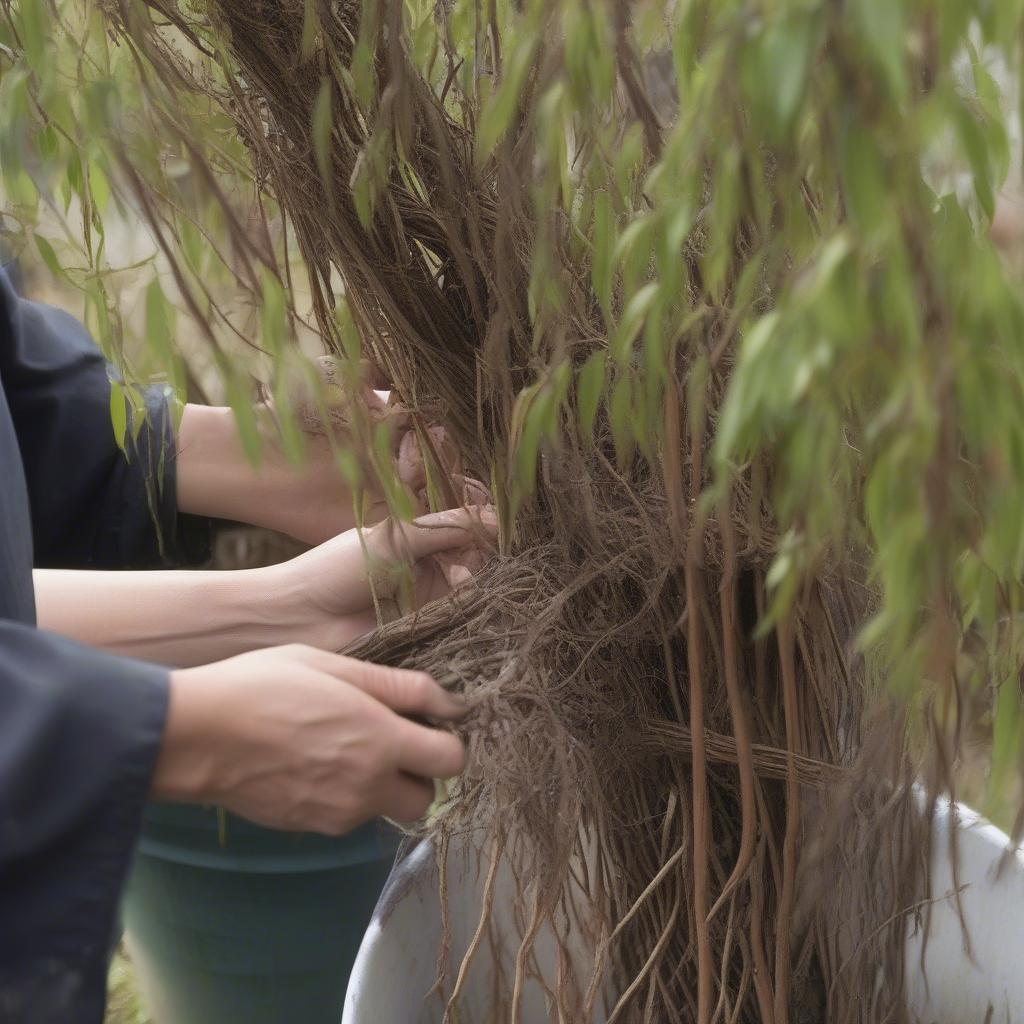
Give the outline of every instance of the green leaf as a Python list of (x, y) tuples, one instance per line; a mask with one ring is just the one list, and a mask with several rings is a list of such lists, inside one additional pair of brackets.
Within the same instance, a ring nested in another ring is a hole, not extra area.
[(116, 381), (111, 381), (109, 405), (112, 428), (116, 442), (121, 451), (125, 451), (128, 418), (127, 413), (127, 401), (124, 387)]
[(632, 346), (642, 327), (646, 318), (659, 296), (659, 282), (650, 282), (633, 295), (627, 304), (610, 345), (613, 356), (621, 366), (628, 360)]
[(320, 21), (317, 9), (317, 0), (304, 0), (303, 20), (300, 51), (304, 59), (308, 59), (312, 56), (320, 29)]
[(63, 280), (67, 280), (66, 273), (62, 267), (54, 249), (49, 241), (39, 233), (35, 233), (33, 236), (38, 251), (44, 263), (48, 269), (55, 277)]
[(615, 156), (613, 165), (614, 179), (618, 187), (621, 201), (629, 207), (631, 203), (633, 189), (643, 166), (644, 156), (644, 148), (643, 129), (639, 123), (633, 122), (627, 129), (622, 138)]
[(611, 302), (613, 279), (613, 250), (615, 246), (614, 231), (614, 216), (611, 199), (606, 190), (596, 191), (594, 198), (594, 208), (592, 264), (591, 273), (593, 287), (607, 324), (611, 325)]
[(262, 344), (271, 353), (280, 356), (284, 348), (288, 335), (288, 313), (283, 285), (273, 272), (266, 268), (261, 268), (261, 304), (260, 315)]
[(508, 56), (503, 68), (501, 81), (482, 112), (476, 138), (476, 151), (478, 160), (490, 155), (498, 142), (506, 133), (519, 104), (519, 100), (529, 74), (538, 40), (534, 34), (526, 33), (519, 36), (516, 46)]
[(174, 333), (175, 311), (166, 298), (158, 278), (154, 278), (146, 288), (145, 297), (144, 321), (145, 341), (152, 351), (156, 354), (160, 368), (168, 373), (176, 391), (183, 392), (185, 383), (181, 365), (181, 359), (176, 349)]
[(16, 10), (20, 11), (21, 37), (30, 66), (39, 73), (44, 72), (49, 41), (47, 28), (50, 18), (45, 0), (21, 0)]
[(167, 303), (159, 279), (154, 278), (147, 287), (145, 295), (145, 330), (147, 339), (163, 344), (170, 338), (170, 320)]
[(335, 318), (342, 343), (345, 356), (352, 365), (358, 365), (362, 357), (362, 344), (359, 332), (346, 301), (339, 301), (335, 311)]
[(989, 784), (991, 790), (998, 792), (1005, 789), (1010, 780), (1013, 771), (1019, 767), (1024, 715), (1016, 676), (1010, 676), (1002, 681), (998, 689), (993, 714), (992, 766)]
[(535, 392), (524, 411), (522, 431), (514, 452), (515, 480), (520, 498), (532, 495), (536, 486), (536, 475), (541, 440), (547, 434), (553, 406), (552, 394), (545, 386)]
[(236, 371), (226, 381), (226, 398), (233, 412), (236, 426), (245, 456), (252, 466), (259, 466), (262, 449), (262, 441), (253, 403), (250, 383), (244, 375)]
[(632, 429), (632, 384), (629, 376), (623, 375), (616, 382), (613, 388), (609, 405), (609, 416), (616, 453), (620, 467), (627, 466), (632, 457), (635, 444)]
[(605, 381), (605, 353), (597, 350), (588, 357), (578, 374), (577, 389), (577, 402), (578, 420), (581, 433), (585, 438), (592, 438), (599, 404)]
[(326, 187), (330, 188), (331, 176), (331, 149), (333, 81), (328, 77), (323, 77), (312, 111), (312, 136), (314, 152), (318, 169)]
[(966, 107), (959, 107), (957, 119), (957, 125), (961, 142), (971, 167), (976, 196), (981, 207), (987, 217), (991, 220), (995, 212), (995, 177), (988, 140), (981, 123)]
[(820, 12), (816, 10), (796, 12), (771, 20), (754, 42), (752, 51), (742, 62), (744, 88), (764, 120), (770, 136), (778, 142), (791, 132), (806, 94), (811, 69), (820, 36)]
[(741, 461), (751, 454), (754, 447), (754, 427), (759, 410), (755, 389), (758, 378), (760, 358), (775, 337), (780, 323), (779, 311), (774, 311), (757, 320), (744, 337), (737, 366), (726, 394), (715, 435), (713, 449), (715, 461), (720, 468), (726, 468), (734, 460)]
[(367, 38), (368, 30), (360, 32), (360, 37), (354, 51), (349, 71), (357, 99), (364, 110), (369, 110), (372, 104), (376, 89), (376, 76), (373, 58), (373, 47), (371, 41)]
[(629, 223), (619, 236), (614, 249), (614, 261), (621, 269), (621, 291), (627, 295), (637, 291), (650, 276), (653, 269), (658, 221), (657, 215), (651, 214), (637, 217)]
[(851, 112), (846, 119), (840, 139), (840, 168), (842, 177), (843, 195), (848, 213), (865, 233), (872, 234), (888, 224), (885, 199), (889, 191), (877, 139), (864, 125), (856, 114)]
[(907, 35), (904, 13), (906, 6), (905, 0), (848, 0), (847, 7), (854, 24), (862, 38), (867, 55), (874, 60), (881, 69), (893, 97), (901, 101), (906, 94), (908, 84), (905, 53)]
[(415, 511), (410, 496), (396, 474), (392, 454), (392, 436), (390, 426), (385, 422), (375, 424), (373, 432), (373, 445), (374, 467), (379, 481), (384, 491), (385, 498), (393, 515), (407, 522), (414, 517)]

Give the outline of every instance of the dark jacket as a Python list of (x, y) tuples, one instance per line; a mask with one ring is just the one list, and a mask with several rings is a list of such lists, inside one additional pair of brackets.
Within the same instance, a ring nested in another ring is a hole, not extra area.
[(89, 1024), (102, 1021), (108, 956), (114, 932), (118, 898), (129, 865), (165, 719), (168, 671), (158, 666), (103, 654), (35, 628), (32, 567), (94, 568), (149, 567), (181, 558), (186, 532), (176, 518), (173, 450), (169, 410), (160, 389), (147, 393), (148, 421), (123, 453), (112, 428), (108, 366), (79, 323), (57, 310), (21, 300), (0, 268), (0, 1023)]

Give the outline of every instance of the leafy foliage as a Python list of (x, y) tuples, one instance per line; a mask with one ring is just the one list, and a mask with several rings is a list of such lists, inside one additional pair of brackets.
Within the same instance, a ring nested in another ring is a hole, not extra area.
[[(1011, 97), (1000, 96), (995, 66), (1018, 67), (1024, 18), (1021, 0), (636, 0), (455, 0), (324, 4), (306, 0), (301, 20), (273, 21), (283, 5), (250, 4), (267, 38), (220, 6), (122, 0), (105, 5), (118, 34), (112, 38), (100, 4), (7, 0), (2, 36), (0, 155), (8, 215), (49, 268), (82, 288), (89, 322), (111, 354), (132, 367), (123, 314), (111, 297), (105, 218), (140, 206), (172, 271), (175, 300), (205, 340), (248, 437), (246, 344), (250, 332), (283, 397), (297, 338), (311, 318), (323, 342), (347, 361), (354, 382), (365, 355), (384, 364), (411, 405), (423, 381), (404, 371), (391, 343), (400, 337), (481, 473), (492, 481), (501, 510), (529, 516), (543, 496), (545, 465), (583, 440), (615, 461), (607, 473), (667, 475), (669, 503), (685, 473), (697, 485), (666, 526), (714, 520), (728, 580), (731, 516), (742, 520), (750, 548), (771, 554), (762, 627), (793, 643), (789, 619), (823, 573), (849, 564), (850, 578), (870, 585), (871, 616), (859, 638), (877, 677), (906, 699), (934, 789), (947, 777), (955, 742), (982, 719), (994, 720), (996, 796), (1021, 766), (1020, 623), (1024, 561), (1024, 298), (987, 235), (1011, 162)], [(181, 389), (185, 379), (164, 279), (146, 288), (144, 334), (150, 358)], [(235, 280), (250, 321), (219, 306), (215, 281)], [(308, 276), (312, 318), (297, 308), (299, 254)], [(471, 409), (465, 399), (486, 373), (501, 381)], [(695, 765), (703, 758), (701, 717), (689, 708)], [(45, 228), (73, 212), (77, 220), (58, 245)], [(445, 355), (449, 380), (423, 369)], [(335, 309), (337, 270), (350, 291)]]
[[(714, 458), (722, 481), (759, 451), (773, 455), (772, 496), (786, 543), (771, 577), (780, 594), (791, 594), (822, 553), (848, 538), (870, 550), (882, 600), (864, 642), (885, 655), (886, 675), (906, 691), (925, 679), (944, 692), (958, 669), (960, 636), (967, 630), (984, 642), (963, 682), (995, 691), (1021, 664), (1016, 622), (1022, 598), (1024, 478), (1024, 319), (1020, 283), (1007, 274), (985, 233), (1010, 166), (1006, 105), (992, 72), (993, 59), (1015, 67), (1022, 15), (1018, 0), (861, 0), (841, 6), (806, 0), (766, 3), (645, 2), (625, 13), (604, 3), (453, 3), (442, 22), (429, 0), (408, 0), (404, 15), (414, 61), (445, 98), (450, 116), (476, 128), (476, 158), (483, 162), (530, 130), (538, 140), (533, 202), (553, 229), (536, 237), (530, 311), (537, 332), (560, 303), (558, 262), (586, 259), (610, 344), (573, 370), (580, 424), (592, 431), (599, 403), (605, 403), (622, 457), (657, 443), (666, 363), (679, 348), (698, 352), (717, 327), (716, 361), (734, 336), (742, 339), (729, 394), (715, 425)], [(100, 3), (7, 1), (0, 31), (0, 147), (6, 232), (34, 245), (43, 264), (82, 290), (87, 321), (108, 352), (125, 363), (127, 326), (109, 285), (125, 267), (107, 248), (106, 217), (132, 219), (137, 175), (164, 201), (158, 215), (189, 279), (170, 283), (191, 322), (224, 355), (216, 360), (230, 381), (239, 379), (238, 318), (217, 305), (215, 282), (241, 281), (262, 311), (256, 336), (275, 360), (294, 327), (282, 305), (284, 228), (262, 271), (234, 265), (226, 220), (234, 209), (253, 215), (258, 177), (243, 141), (207, 98), (160, 81), (132, 47), (111, 40)], [(364, 220), (393, 164), (408, 174), (396, 136), (375, 114), (370, 56), (383, 22), (371, 4), (345, 78), (363, 108), (369, 131), (353, 183)], [(557, 405), (568, 403), (564, 363), (543, 368), (521, 394), (512, 490), (531, 491), (538, 452), (558, 431)], [(159, 277), (146, 288), (142, 335), (156, 364), (182, 392), (185, 369), (173, 343), (176, 316)], [(218, 40), (180, 39), (203, 74), (227, 86), (233, 70)], [(666, 98), (658, 111), (623, 93), (614, 69), (625, 51), (634, 76), (646, 76)], [(325, 78), (311, 128), (318, 161), (326, 171), (331, 95)], [(491, 20), (510, 45), (503, 54), (487, 49)], [(218, 177), (204, 181), (192, 159), (199, 151)], [(316, 7), (309, 2), (306, 35), (315, 41)], [(1018, 703), (1002, 698), (992, 706), (1016, 716)], [(707, 296), (698, 309), (690, 302), (695, 283)], [(274, 221), (272, 199), (254, 208)]]

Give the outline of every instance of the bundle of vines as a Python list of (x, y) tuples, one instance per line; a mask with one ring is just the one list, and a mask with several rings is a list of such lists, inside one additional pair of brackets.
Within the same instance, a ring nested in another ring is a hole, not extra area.
[[(379, 629), (352, 648), (357, 656), (424, 669), (469, 698), (467, 773), (425, 828), (442, 850), (452, 837), (471, 836), (485, 863), (512, 865), (522, 926), (514, 961), (495, 974), (493, 1020), (516, 1020), (541, 929), (553, 934), (565, 954), (547, 992), (552, 1020), (878, 1023), (905, 1020), (904, 937), (927, 917), (928, 805), (952, 786), (962, 736), (995, 718), (1001, 779), (1019, 762), (1016, 614), (1024, 549), (1017, 520), (1024, 496), (1023, 303), (987, 234), (1010, 151), (999, 92), (977, 46), (995, 45), (1015, 59), (1021, 4), (923, 0), (749, 2), (586, 0), (106, 0), (114, 45), (137, 63), (151, 123), (191, 164), (190, 188), (218, 196), (218, 137), (240, 139), (266, 204), (308, 271), (315, 325), (360, 387), (362, 367), (387, 381), (420, 428), (443, 423), (466, 474), (487, 483), (500, 514), (500, 548), (472, 587)], [(291, 272), (265, 230), (248, 230), (222, 196), (226, 257), (239, 279), (292, 330)], [(125, 143), (118, 159), (189, 297), (199, 286), (179, 252), (167, 203)], [(458, 1022), (464, 969), (441, 958), (436, 996)], [(470, 960), (487, 940), (494, 895), (486, 883)], [(184, 110), (206, 110), (217, 129), (199, 141)], [(579, 970), (568, 949), (582, 930), (593, 956)], [(388, 490), (386, 458), (370, 466)]]

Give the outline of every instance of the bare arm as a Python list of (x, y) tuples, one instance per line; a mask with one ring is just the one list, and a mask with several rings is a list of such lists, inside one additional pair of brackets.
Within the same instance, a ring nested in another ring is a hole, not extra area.
[(267, 438), (259, 465), (254, 467), (245, 456), (231, 409), (189, 405), (185, 407), (177, 437), (177, 504), (182, 512), (252, 524), (280, 531), (310, 543), (318, 543), (354, 526), (355, 519), (351, 495), (338, 470), (326, 436), (307, 436), (305, 457), (301, 467), (291, 466), (272, 438)]
[(236, 571), (172, 571), (108, 572), (61, 570), (34, 570), (34, 578), (39, 626), (106, 651), (167, 665), (190, 666), (223, 659), (261, 647), (301, 642), (324, 646), (332, 641), (326, 615), (302, 610), (294, 592), (289, 590), (288, 574), (256, 569)]
[(495, 520), (490, 509), (437, 512), (409, 524), (381, 523), (360, 535), (353, 529), (283, 564), (265, 568), (233, 571), (175, 571), (115, 572), (40, 570), (34, 572), (38, 622), (41, 627), (110, 652), (179, 667), (200, 665), (265, 647), (299, 643), (335, 652), (377, 624), (367, 558), (372, 564), (378, 599), (393, 596), (381, 593), (383, 567), (403, 562), (413, 567), (416, 587), (412, 596), (417, 606), (444, 594), (452, 586), (466, 579), (481, 557), (475, 545), (488, 542), (494, 536)]

